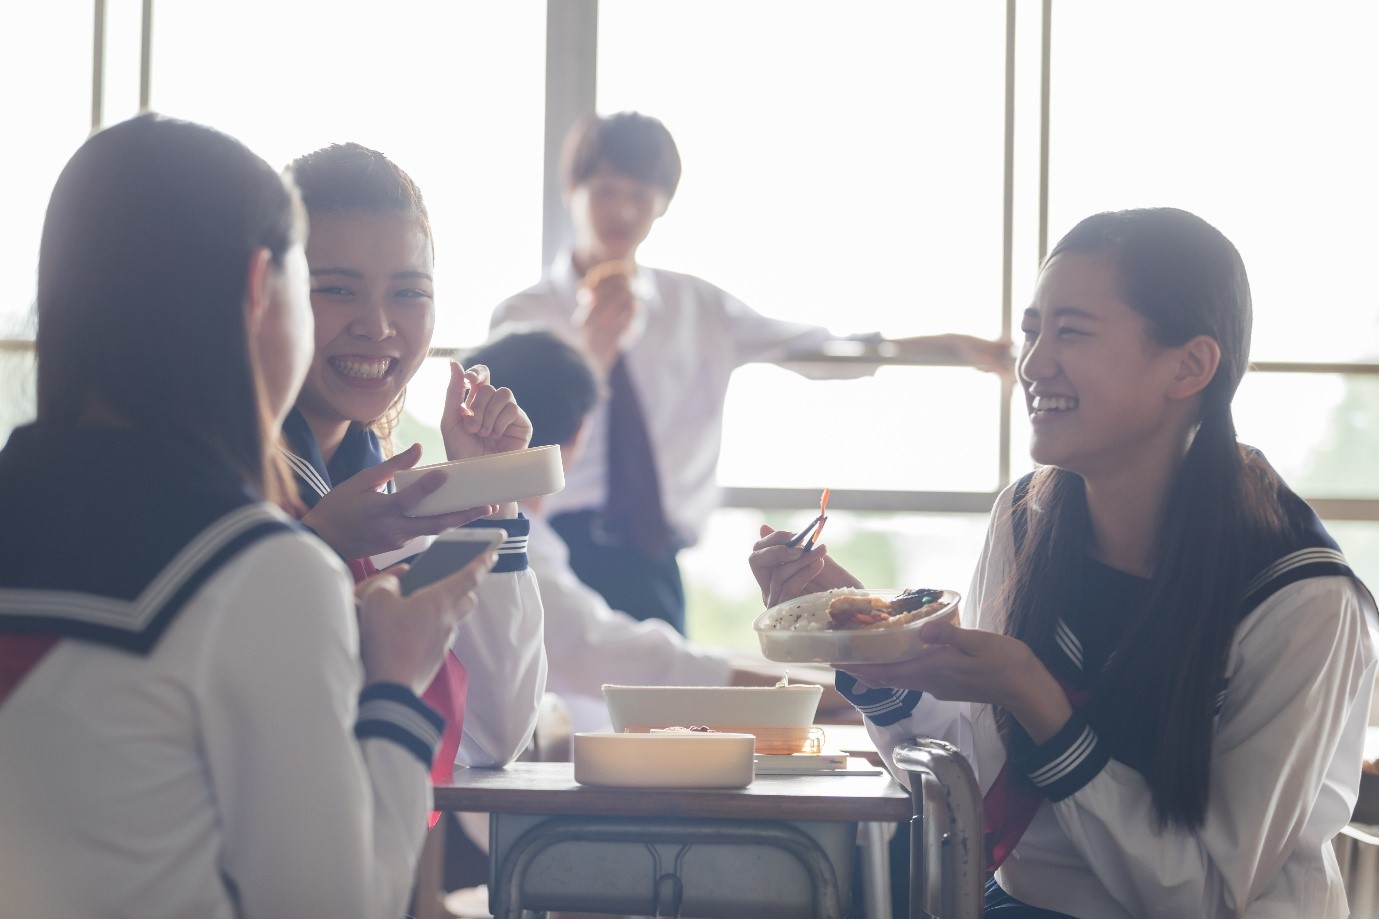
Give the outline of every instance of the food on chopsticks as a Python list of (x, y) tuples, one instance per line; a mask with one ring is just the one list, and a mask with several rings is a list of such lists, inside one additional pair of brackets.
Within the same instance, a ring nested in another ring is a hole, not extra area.
[(769, 629), (798, 631), (851, 630), (895, 627), (924, 619), (953, 604), (956, 595), (951, 591), (927, 588), (910, 589), (888, 598), (869, 590), (840, 588), (807, 595), (779, 605), (771, 610), (762, 625)]
[(787, 541), (786, 546), (795, 547), (802, 544), (806, 552), (812, 549), (821, 534), (827, 518), (826, 511), (831, 489), (825, 487), (821, 496), (819, 515), (812, 520), (802, 528)]

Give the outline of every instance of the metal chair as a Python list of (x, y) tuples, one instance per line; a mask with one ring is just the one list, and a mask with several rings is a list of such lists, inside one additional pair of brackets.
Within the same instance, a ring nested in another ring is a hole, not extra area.
[(910, 891), (910, 919), (979, 919), (982, 912), (985, 868), (980, 794), (975, 776), (965, 757), (952, 745), (935, 739), (919, 739), (898, 745), (892, 754), (896, 767), (909, 773), (914, 812), (911, 822)]

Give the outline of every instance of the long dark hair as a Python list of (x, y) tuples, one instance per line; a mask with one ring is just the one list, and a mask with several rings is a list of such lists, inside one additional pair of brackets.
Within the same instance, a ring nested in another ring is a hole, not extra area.
[[(359, 212), (370, 214), (399, 214), (416, 218), (434, 255), (435, 247), (428, 211), (419, 187), (409, 174), (382, 153), (357, 143), (349, 143), (333, 144), (298, 157), (285, 170), (300, 191), (306, 210), (311, 217)], [(369, 425), (391, 448), (391, 435), (400, 421), (406, 394), (405, 386), (381, 418), (372, 420)]]
[(107, 129), (89, 138), (65, 166), (51, 194), (41, 240), (37, 294), (37, 400), (39, 421), (77, 425), (95, 404), (137, 429), (187, 434), (219, 456), (259, 493), (278, 500), (288, 479), (281, 474), (263, 390), (250, 355), (244, 306), (251, 255), (266, 247), (276, 264), (303, 236), (303, 219), (293, 191), (272, 168), (237, 140), (203, 126), (146, 114)]
[[(1078, 223), (1050, 252), (1045, 265), (1063, 253), (1101, 254), (1114, 261), (1122, 299), (1145, 318), (1149, 336), (1164, 347), (1178, 346), (1201, 334), (1215, 339), (1221, 350), (1220, 366), (1201, 395), (1199, 424), (1171, 487), (1157, 542), (1147, 604), (1132, 613), (1123, 641), (1095, 680), (1088, 713), (1113, 750), (1135, 749), (1137, 765), (1149, 784), (1160, 823), (1200, 827), (1206, 811), (1215, 707), (1243, 597), (1242, 533), (1279, 532), (1283, 527), (1276, 476), (1257, 456), (1237, 443), (1230, 403), (1247, 366), (1252, 318), (1251, 296), (1243, 262), (1233, 243), (1207, 222), (1183, 210), (1160, 208), (1097, 214)], [(1008, 613), (1004, 631), (1027, 642), (1042, 660), (1053, 660), (1058, 653), (1054, 638), (1059, 615), (1073, 603), (1091, 532), (1083, 478), (1054, 466), (1037, 471), (1019, 509), (1026, 528), (1002, 602)], [(1007, 712), (997, 711), (997, 720), (1008, 745), (1014, 723)]]

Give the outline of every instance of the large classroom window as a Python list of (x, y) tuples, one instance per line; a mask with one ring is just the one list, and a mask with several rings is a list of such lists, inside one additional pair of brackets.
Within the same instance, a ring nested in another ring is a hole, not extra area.
[[(31, 300), (41, 215), (57, 172), (88, 131), (148, 107), (222, 127), (278, 165), (323, 144), (351, 139), (383, 150), (417, 178), (429, 202), (437, 242), (438, 346), (461, 348), (482, 341), (493, 305), (536, 279), (552, 203), (542, 186), (552, 147), (548, 65), (583, 56), (589, 98), (601, 112), (635, 109), (662, 118), (678, 140), (686, 169), (678, 195), (641, 252), (646, 263), (703, 276), (765, 313), (850, 332), (1000, 334), (1028, 298), (1042, 250), (1082, 216), (1109, 208), (1169, 204), (1199, 212), (1237, 242), (1251, 272), (1256, 311), (1254, 360), (1237, 401), (1237, 425), (1323, 513), (1360, 572), (1379, 583), (1379, 373), (1379, 297), (1367, 274), (1379, 249), (1379, 142), (1370, 128), (1379, 93), (1379, 6), (1367, 0), (1264, 4), (1242, 0), (975, 2), (727, 0), (397, 0), (245, 0), (239, 3), (51, 0), (26, 6), (24, 28), (0, 30), (0, 114), (23, 141), (6, 145), (10, 174), (0, 246), (0, 434), (32, 415)], [(981, 501), (1028, 468), (1026, 423), (1018, 400), (1005, 418), (999, 381), (969, 369), (886, 365), (861, 380), (809, 381), (791, 368), (752, 364), (734, 376), (719, 474), (730, 505), (716, 514), (702, 543), (685, 554), (694, 637), (750, 646), (746, 622), (760, 602), (742, 559), (760, 521), (798, 526), (820, 487), (836, 490), (826, 541), (871, 584), (965, 587), (984, 529)], [(402, 438), (422, 440), (435, 459), (444, 359), (429, 361), (412, 386)], [(597, 41), (546, 31), (581, 16)]]

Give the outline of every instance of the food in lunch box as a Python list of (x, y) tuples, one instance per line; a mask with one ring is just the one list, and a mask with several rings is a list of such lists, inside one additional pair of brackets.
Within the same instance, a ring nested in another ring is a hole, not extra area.
[(895, 626), (919, 619), (937, 611), (946, 603), (943, 590), (921, 588), (906, 590), (889, 601), (875, 596), (867, 597), (836, 597), (829, 602), (827, 609), (831, 627), (835, 629), (853, 629), (873, 627)]
[(687, 727), (683, 726), (674, 726), (663, 728), (653, 728), (648, 733), (720, 733), (707, 725), (692, 725)]
[(868, 590), (841, 588), (808, 595), (775, 607), (763, 625), (769, 629), (803, 631), (830, 630), (851, 630), (894, 627), (922, 619), (939, 611), (954, 599), (953, 592), (928, 588), (908, 589), (887, 600)]

